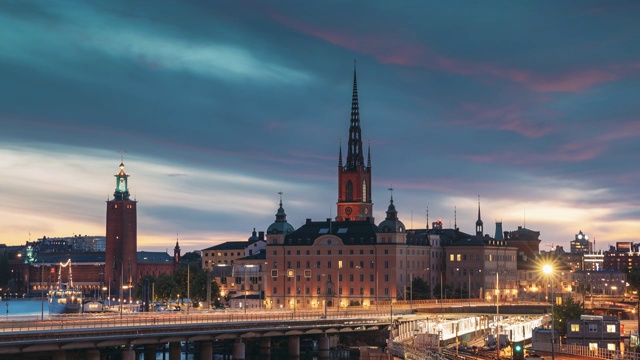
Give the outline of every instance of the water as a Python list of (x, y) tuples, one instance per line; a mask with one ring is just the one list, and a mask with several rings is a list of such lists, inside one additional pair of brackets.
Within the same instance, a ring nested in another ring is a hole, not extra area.
[(44, 310), (44, 315), (48, 315), (48, 308), (47, 299), (45, 298), (43, 304), (40, 299), (5, 299), (0, 302), (0, 315), (12, 317), (13, 316), (38, 315), (41, 315), (43, 308)]

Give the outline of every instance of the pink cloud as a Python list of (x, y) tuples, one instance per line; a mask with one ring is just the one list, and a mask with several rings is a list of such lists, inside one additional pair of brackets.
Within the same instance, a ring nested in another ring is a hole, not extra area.
[(466, 115), (459, 119), (453, 121), (456, 123), (470, 125), (478, 128), (491, 129), (496, 129), (514, 132), (530, 138), (535, 138), (543, 136), (553, 131), (551, 126), (533, 123), (525, 118), (523, 106), (516, 104), (512, 104), (499, 108), (489, 108), (477, 103), (466, 103), (461, 106), (470, 116)]
[(557, 162), (583, 162), (597, 158), (606, 152), (610, 144), (618, 141), (624, 139), (640, 137), (640, 120), (633, 120), (625, 122), (614, 122), (615, 126), (604, 131), (598, 136), (589, 140), (581, 139), (564, 143), (546, 153), (520, 152), (516, 154), (508, 152), (495, 154), (470, 154), (461, 157), (480, 163), (506, 163), (519, 165), (526, 164)]
[(283, 127), (287, 125), (286, 124), (285, 122), (273, 121), (274, 122), (270, 122), (265, 125), (265, 129), (270, 132), (274, 132), (273, 131)]
[(355, 35), (317, 28), (312, 25), (275, 13), (270, 13), (271, 17), (280, 24), (325, 41), (331, 44), (372, 56), (384, 64), (405, 66), (424, 67), (461, 75), (474, 76), (490, 76), (518, 83), (527, 88), (539, 92), (581, 92), (602, 84), (618, 80), (622, 76), (615, 71), (620, 68), (631, 69), (639, 68), (630, 64), (614, 64), (607, 66), (607, 70), (601, 69), (579, 69), (567, 74), (561, 74), (551, 77), (546, 74), (540, 74), (533, 71), (497, 66), (492, 64), (462, 59), (457, 59), (438, 53), (420, 43), (411, 43), (410, 39), (395, 37), (389, 34)]

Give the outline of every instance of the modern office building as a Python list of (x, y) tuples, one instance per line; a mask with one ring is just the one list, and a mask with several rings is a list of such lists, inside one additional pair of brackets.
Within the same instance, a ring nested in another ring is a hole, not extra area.
[(593, 252), (593, 248), (592, 244), (587, 235), (580, 230), (578, 234), (576, 234), (574, 239), (570, 243), (570, 252), (574, 254), (587, 254)]

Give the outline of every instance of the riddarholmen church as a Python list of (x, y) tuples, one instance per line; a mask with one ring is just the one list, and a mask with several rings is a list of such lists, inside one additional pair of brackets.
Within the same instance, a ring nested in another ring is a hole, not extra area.
[[(473, 298), (490, 298), (497, 295), (504, 299), (515, 298), (517, 294), (516, 279), (516, 258), (517, 248), (508, 246), (504, 240), (497, 240), (484, 235), (479, 208), (475, 235), (464, 234), (457, 229), (442, 229), (442, 222), (434, 222), (431, 228), (408, 230), (399, 218), (391, 192), (384, 221), (377, 224), (373, 216), (371, 151), (367, 148), (366, 161), (363, 146), (356, 72), (354, 67), (353, 87), (347, 156), (343, 160), (342, 144), (339, 149), (337, 216), (323, 221), (308, 220), (298, 230), (288, 223), (281, 199), (274, 223), (269, 226), (263, 238), (266, 242), (265, 257), (254, 264), (261, 275), (249, 282), (246, 276), (233, 276), (246, 268), (247, 258), (236, 250), (236, 259), (222, 258), (226, 244), (238, 246), (235, 241), (202, 250), (203, 266), (219, 274), (214, 280), (221, 284), (222, 292), (237, 301), (238, 306), (293, 309), (334, 308), (357, 305), (367, 307), (382, 302), (412, 299), (411, 281), (416, 278), (424, 279), (432, 292), (440, 292), (443, 282), (452, 290), (443, 297), (451, 297), (454, 290)], [(242, 305), (242, 295), (248, 292), (258, 300)], [(227, 267), (229, 279), (215, 271), (216, 267)], [(500, 290), (496, 290), (495, 273), (500, 271)], [(472, 250), (474, 257), (467, 259), (467, 250)], [(450, 245), (453, 252), (445, 250)]]

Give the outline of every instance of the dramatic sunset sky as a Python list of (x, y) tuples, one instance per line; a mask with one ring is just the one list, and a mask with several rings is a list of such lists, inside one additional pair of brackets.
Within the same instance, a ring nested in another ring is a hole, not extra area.
[(363, 141), (371, 146), (375, 222), (384, 220), (391, 188), (399, 216), (408, 228), (425, 228), (427, 206), (430, 222), (439, 218), (453, 227), (455, 207), (460, 230), (474, 233), (479, 194), (486, 233), (494, 234), (496, 220), (502, 220), (504, 231), (523, 226), (541, 232), (543, 251), (553, 244), (567, 247), (580, 229), (604, 249), (618, 241), (637, 241), (640, 230), (640, 1), (206, 1), (19, 1), (3, 0), (0, 7), (0, 243), (16, 245), (45, 236), (105, 235), (106, 200), (112, 196), (122, 150), (132, 194), (138, 201), (138, 248), (146, 251), (172, 249), (177, 235), (185, 252), (251, 236), (251, 229), (264, 230), (274, 221), (281, 190), (289, 222), (297, 228), (308, 218), (323, 220), (336, 214), (338, 148), (348, 137), (354, 59), (357, 67)]

